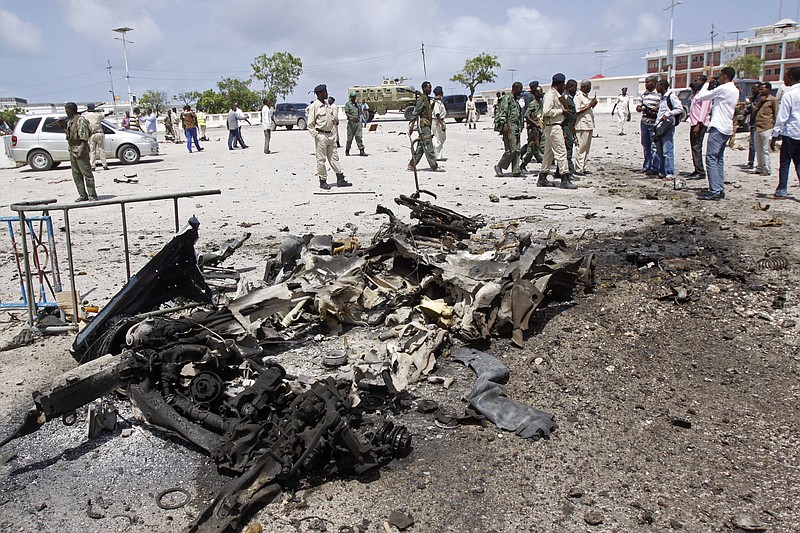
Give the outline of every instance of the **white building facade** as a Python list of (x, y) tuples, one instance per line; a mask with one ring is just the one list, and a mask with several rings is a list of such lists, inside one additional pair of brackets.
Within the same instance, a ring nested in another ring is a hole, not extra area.
[[(800, 37), (800, 28), (795, 20), (783, 19), (774, 24), (767, 26), (752, 28), (754, 35), (736, 40), (715, 41), (712, 48), (712, 42), (696, 45), (677, 44), (674, 49), (674, 85), (676, 89), (687, 88), (695, 76), (702, 73), (712, 77), (718, 75), (721, 68), (733, 60), (744, 55), (753, 55), (759, 57), (764, 61), (759, 79), (763, 81), (778, 82), (783, 78), (786, 68), (800, 66), (800, 47), (796, 42)], [(658, 50), (645, 54), (646, 73), (667, 77), (667, 50)]]

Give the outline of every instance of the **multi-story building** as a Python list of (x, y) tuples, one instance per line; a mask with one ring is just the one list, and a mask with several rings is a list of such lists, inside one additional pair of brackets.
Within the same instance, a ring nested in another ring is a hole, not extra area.
[[(753, 28), (754, 35), (736, 40), (714, 41), (712, 50), (712, 42), (696, 45), (681, 44), (674, 47), (674, 64), (675, 88), (687, 88), (696, 74), (717, 75), (722, 67), (734, 59), (744, 55), (754, 55), (763, 59), (763, 68), (759, 78), (763, 81), (777, 82), (781, 80), (786, 68), (800, 66), (800, 47), (798, 43), (800, 36), (800, 26), (792, 19), (782, 19), (774, 24), (767, 26)], [(658, 50), (645, 54), (646, 71), (649, 75), (655, 73), (667, 77), (667, 50)]]

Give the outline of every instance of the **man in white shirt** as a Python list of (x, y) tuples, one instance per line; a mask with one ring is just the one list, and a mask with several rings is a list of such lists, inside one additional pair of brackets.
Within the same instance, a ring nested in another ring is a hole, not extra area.
[(788, 194), (788, 176), (790, 165), (794, 162), (796, 172), (800, 175), (800, 67), (792, 67), (787, 69), (784, 75), (785, 88), (780, 103), (779, 112), (772, 133), (772, 138), (770, 142), (770, 149), (774, 150), (776, 140), (779, 136), (782, 140), (780, 152), (779, 183), (774, 195), (774, 199), (785, 199)]
[(263, 106), (261, 112), (261, 120), (264, 133), (264, 154), (270, 154), (271, 127), (272, 121), (272, 114), (273, 112), (268, 98), (263, 98)]
[(616, 117), (618, 124), (618, 135), (626, 135), (624, 132), (624, 121), (630, 121), (631, 116), (630, 109), (630, 98), (627, 94), (627, 87), (623, 87), (621, 90), (621, 94), (617, 97), (614, 105), (611, 114)]
[(446, 140), (446, 126), (444, 120), (446, 116), (446, 109), (443, 103), (443, 88), (440, 86), (436, 86), (433, 91), (434, 97), (432, 109), (433, 116), (432, 127), (434, 154), (437, 161), (444, 160), (441, 155), (444, 144)]
[(157, 116), (152, 109), (148, 107), (146, 116), (141, 118), (142, 129), (149, 135), (157, 139)]
[(477, 115), (477, 108), (472, 95), (470, 95), (467, 100), (466, 105), (467, 125), (468, 129), (476, 129)]
[(595, 124), (593, 108), (598, 104), (597, 98), (590, 98), (588, 95), (591, 90), (592, 85), (589, 80), (582, 80), (580, 84), (580, 89), (574, 99), (575, 104), (577, 111), (577, 119), (575, 127), (577, 148), (575, 158), (575, 167), (577, 175), (582, 176), (586, 174), (586, 166), (590, 149)]
[(320, 84), (313, 89), (318, 98), (308, 108), (308, 129), (315, 143), (315, 152), (317, 164), (317, 172), (320, 188), (327, 190), (331, 187), (327, 182), (326, 159), (337, 177), (337, 187), (347, 187), (353, 184), (346, 181), (340, 166), (338, 154), (336, 147), (336, 135), (334, 131), (334, 118), (327, 100), (328, 96), (326, 85)]
[(694, 98), (699, 101), (712, 100), (712, 113), (708, 131), (706, 149), (706, 171), (709, 183), (709, 191), (698, 197), (703, 200), (719, 200), (724, 199), (724, 151), (729, 139), (733, 134), (733, 117), (736, 104), (739, 98), (739, 92), (733, 82), (735, 71), (732, 67), (723, 67), (716, 84), (716, 79), (705, 83), (702, 88)]

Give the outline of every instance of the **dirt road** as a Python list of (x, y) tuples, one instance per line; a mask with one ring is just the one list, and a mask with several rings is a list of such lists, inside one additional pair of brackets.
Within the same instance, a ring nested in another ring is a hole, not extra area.
[[(534, 176), (496, 178), (492, 170), (503, 146), (485, 118), (477, 131), (449, 122), (443, 173), (420, 172), (420, 186), (438, 194), (436, 203), (467, 215), (483, 214), (489, 222), (481, 237), (499, 236), (509, 223), (540, 238), (554, 230), (582, 252), (597, 254), (596, 290), (538, 312), (523, 350), (502, 339), (482, 347), (510, 367), (509, 396), (555, 414), (559, 427), (547, 441), (525, 441), (488, 425), (442, 429), (427, 415), (412, 412), (402, 418), (414, 436), (413, 452), (368, 479), (312, 480), (255, 515), (266, 531), (381, 531), (393, 510), (413, 515), (412, 531), (730, 531), (749, 520), (769, 531), (792, 532), (800, 528), (800, 381), (798, 263), (798, 200), (768, 200), (777, 180), (741, 172), (747, 150), (726, 151), (726, 200), (706, 203), (695, 198), (700, 186), (673, 192), (672, 184), (642, 176), (638, 123), (629, 123), (626, 137), (617, 136), (610, 117), (599, 115), (589, 168), (577, 191), (536, 188)], [(247, 231), (254, 235), (229, 261), (239, 267), (256, 267), (251, 276), (258, 278), (284, 232), (353, 234), (366, 243), (386, 218), (373, 214), (378, 203), (409, 219), (392, 198), (413, 192), (413, 175), (405, 170), (409, 153), (405, 122), (379, 119), (377, 131), (363, 136), (369, 158), (341, 156), (346, 177), (356, 185), (348, 190), (318, 190), (310, 135), (304, 131), (274, 131), (271, 155), (262, 154), (260, 128), (244, 129), (250, 149), (228, 152), (222, 130), (210, 132), (205, 152), (188, 154), (184, 145), (161, 144), (163, 156), (96, 173), (100, 197), (219, 188), (222, 195), (180, 201), (183, 219), (194, 213), (201, 221), (200, 253)], [(116, 400), (123, 419), (116, 434), (87, 440), (85, 414), (70, 428), (56, 422), (4, 448), (0, 463), (0, 529), (7, 531), (174, 531), (186, 526), (225, 481), (203, 455), (138, 426), (124, 400)], [(77, 211), (72, 217), (79, 291), (86, 300), (103, 306), (125, 283), (118, 207)], [(66, 352), (71, 337), (44, 338), (31, 346), (0, 353), (0, 408), (5, 432), (29, 404), (30, 394), (75, 364)], [(0, 171), (4, 212), (12, 201), (48, 198), (71, 201), (75, 194), (68, 167), (37, 174), (26, 168)], [(170, 202), (129, 207), (134, 272), (169, 239), (173, 228)], [(460, 411), (475, 378), (471, 371), (443, 357), (435, 373), (456, 378), (450, 390), (424, 381), (411, 387), (411, 393)], [(18, 299), (18, 280), (6, 232), (0, 235), (0, 291), (3, 301)], [(177, 485), (193, 497), (189, 505), (169, 512), (155, 506), (158, 493)], [(281, 353), (282, 362), (314, 372), (318, 346)], [(677, 171), (691, 172), (687, 125), (680, 125), (676, 145)], [(755, 263), (771, 249), (788, 257), (788, 270), (760, 270)], [(23, 313), (1, 313), (0, 344), (20, 330)], [(355, 343), (366, 349), (377, 341), (376, 331), (353, 332)], [(112, 179), (136, 173), (139, 184), (115, 183)]]

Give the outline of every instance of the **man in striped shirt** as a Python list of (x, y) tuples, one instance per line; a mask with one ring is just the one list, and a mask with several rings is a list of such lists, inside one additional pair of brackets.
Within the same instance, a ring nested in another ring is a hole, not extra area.
[(654, 148), (655, 123), (657, 116), (659, 104), (661, 100), (661, 96), (656, 91), (656, 85), (659, 78), (655, 75), (650, 75), (645, 80), (645, 90), (641, 95), (641, 103), (636, 107), (637, 111), (642, 113), (640, 128), (641, 128), (641, 142), (643, 150), (643, 170), (647, 176), (657, 176), (659, 172), (660, 162)]

